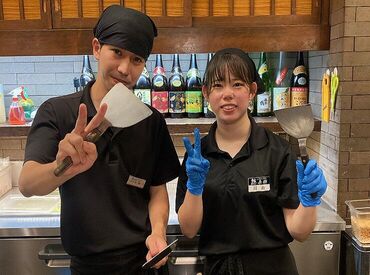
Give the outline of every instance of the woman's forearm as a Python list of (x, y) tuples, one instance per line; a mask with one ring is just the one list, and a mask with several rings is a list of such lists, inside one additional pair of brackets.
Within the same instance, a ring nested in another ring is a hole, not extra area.
[(297, 209), (288, 209), (284, 208), (284, 214), (287, 227), (289, 232), (293, 238), (299, 241), (303, 241), (309, 237), (314, 228), (316, 224), (317, 211), (316, 207), (304, 207), (301, 203)]
[(193, 238), (198, 232), (201, 226), (202, 221), (203, 217), (203, 205), (202, 196), (196, 196), (187, 191), (185, 197), (184, 201), (180, 208), (178, 212), (178, 216), (180, 225), (182, 232), (185, 236), (189, 238)]

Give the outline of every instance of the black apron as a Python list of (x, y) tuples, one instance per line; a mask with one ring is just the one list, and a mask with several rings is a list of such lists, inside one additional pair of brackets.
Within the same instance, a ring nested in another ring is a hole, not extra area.
[(239, 254), (233, 254), (214, 256), (207, 256), (205, 264), (204, 273), (206, 275), (299, 275), (297, 269), (293, 255), (288, 246), (267, 250), (255, 250)]

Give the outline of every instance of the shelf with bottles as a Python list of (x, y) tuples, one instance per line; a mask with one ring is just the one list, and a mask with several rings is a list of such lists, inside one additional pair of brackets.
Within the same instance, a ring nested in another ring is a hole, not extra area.
[[(159, 66), (156, 65), (154, 71), (159, 69), (156, 67), (162, 67), (160, 73), (166, 77), (167, 85), (169, 81), (174, 91), (178, 84), (176, 81), (180, 83), (179, 87), (185, 87), (189, 81), (189, 76), (195, 76), (196, 82), (198, 86), (198, 91), (200, 91), (199, 84), (203, 77), (202, 72), (204, 72), (211, 55), (206, 53), (204, 54), (193, 54), (195, 58), (199, 57), (196, 66), (199, 64), (198, 73), (190, 74), (181, 71), (181, 65), (183, 68), (189, 66), (190, 71), (192, 66), (190, 60), (192, 57), (188, 55), (176, 55), (166, 55), (165, 62), (158, 60)], [(276, 94), (276, 88), (280, 88), (286, 85), (290, 88), (292, 79), (301, 84), (303, 80), (299, 80), (299, 75), (292, 77), (295, 67), (299, 67), (301, 62), (301, 54), (304, 58), (306, 53), (298, 54), (295, 52), (288, 52), (280, 53), (266, 53), (266, 61), (270, 84), (272, 88), (272, 100)], [(214, 122), (214, 118), (208, 118), (204, 116), (210, 116), (208, 105), (203, 103), (203, 112), (200, 112), (198, 118), (187, 118), (183, 114), (184, 118), (171, 118), (167, 113), (166, 120), (171, 132), (184, 131), (198, 126), (207, 129)], [(152, 82), (165, 83), (165, 80), (161, 80), (162, 76), (154, 79), (153, 74), (150, 70), (152, 64), (150, 64), (144, 71), (138, 82), (142, 81), (142, 84), (136, 86), (135, 93), (143, 100), (143, 93), (138, 90), (146, 90), (148, 96), (146, 104), (151, 104), (152, 88)], [(0, 136), (27, 136), (29, 125), (22, 127), (12, 127), (4, 123), (1, 127)], [(275, 132), (281, 132), (282, 130), (276, 120), (273, 116), (261, 117), (255, 116), (256, 121), (265, 127), (270, 129)], [(249, 54), (256, 65), (259, 64), (260, 54), (255, 52)], [(320, 131), (320, 121), (315, 121), (315, 130)], [(172, 71), (168, 67), (164, 68), (163, 63), (168, 64), (172, 60)], [(156, 62), (152, 58), (160, 55), (150, 57), (148, 62)], [(167, 108), (172, 106), (168, 105), (170, 100), (167, 98)], [(305, 84), (308, 84), (308, 78), (305, 78)], [(87, 61), (86, 66), (91, 68)], [(183, 77), (174, 77), (175, 74)], [(294, 66), (296, 62), (299, 66)], [(184, 101), (183, 97), (180, 97), (182, 101)], [(281, 85), (274, 84), (276, 82)], [(301, 68), (296, 70), (301, 71)], [(258, 68), (262, 66), (255, 66)], [(168, 89), (164, 92), (168, 92)]]
[[(182, 58), (182, 65), (180, 62), (179, 54), (166, 55), (167, 66), (172, 58), (172, 69), (164, 67), (161, 53), (155, 56), (155, 65), (151, 76), (151, 72), (146, 68), (138, 81), (135, 92), (142, 101), (156, 108), (167, 117), (177, 118), (196, 117), (215, 117), (201, 93), (201, 88), (204, 77), (200, 72), (204, 72), (212, 54), (191, 54), (189, 63)], [(278, 109), (305, 104), (308, 102), (308, 88), (309, 82), (307, 70), (303, 52), (283, 52), (265, 53), (249, 53), (255, 63), (263, 84), (261, 86), (255, 99), (250, 106), (253, 116), (264, 117), (273, 116), (273, 111)], [(189, 64), (189, 70), (183, 73), (180, 66), (184, 67)], [(201, 57), (200, 67), (198, 69), (197, 60), (197, 56)], [(154, 60), (149, 60), (149, 69), (151, 64)]]

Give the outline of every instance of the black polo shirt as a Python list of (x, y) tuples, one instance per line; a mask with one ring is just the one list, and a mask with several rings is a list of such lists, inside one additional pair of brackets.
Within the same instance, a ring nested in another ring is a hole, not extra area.
[[(200, 255), (214, 255), (230, 253), (238, 253), (258, 249), (267, 249), (281, 247), (286, 245), (293, 240), (286, 227), (282, 208), (298, 208), (299, 200), (297, 195), (296, 168), (295, 163), (296, 157), (292, 152), (289, 143), (270, 131), (257, 125), (251, 116), (251, 133), (250, 138), (234, 158), (219, 149), (215, 140), (216, 122), (212, 125), (208, 135), (202, 138), (201, 142), (202, 150), (202, 155), (210, 161), (210, 168), (206, 181), (203, 196), (203, 219), (200, 231), (199, 250)], [(185, 164), (187, 156), (185, 156), (177, 187), (176, 206), (177, 211), (183, 202), (187, 188), (186, 187), (187, 178), (185, 170)]]
[[(98, 158), (89, 170), (74, 177), (60, 186), (61, 203), (61, 235), (64, 248), (70, 255), (79, 256), (130, 250), (137, 245), (142, 246), (151, 230), (148, 212), (149, 192), (150, 186), (161, 185), (177, 177), (180, 168), (178, 158), (163, 117), (156, 109), (150, 107), (153, 112), (151, 116), (135, 125), (125, 128), (109, 128), (97, 142)], [(25, 157), (25, 161), (33, 160), (42, 163), (48, 163), (54, 161), (58, 148), (58, 143), (74, 128), (80, 103), (86, 103), (89, 121), (96, 113), (90, 95), (91, 82), (84, 91), (47, 100), (39, 109), (33, 123), (28, 136)], [(129, 175), (146, 181), (145, 185), (141, 188), (127, 184)]]

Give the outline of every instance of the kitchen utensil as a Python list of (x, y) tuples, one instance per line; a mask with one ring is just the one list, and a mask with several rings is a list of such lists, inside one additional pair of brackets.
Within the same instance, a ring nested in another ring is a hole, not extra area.
[[(307, 105), (298, 106), (277, 110), (274, 111), (276, 117), (280, 125), (287, 134), (297, 139), (299, 147), (300, 157), (305, 168), (309, 160), (307, 152), (306, 143), (307, 137), (309, 137), (312, 132), (314, 128), (314, 120), (311, 105), (307, 103)], [(311, 195), (314, 199), (317, 195), (317, 193), (312, 193)]]
[(143, 264), (142, 267), (144, 269), (148, 269), (152, 267), (156, 264), (161, 260), (170, 254), (175, 247), (176, 243), (177, 243), (178, 239), (175, 239), (174, 241), (162, 250), (152, 258)]
[(337, 92), (339, 84), (339, 82), (338, 71), (336, 66), (331, 74), (331, 82), (330, 86), (331, 90), (331, 109), (334, 114), (335, 112), (336, 100), (337, 96)]
[[(102, 100), (101, 105), (105, 102), (108, 106), (104, 119), (99, 126), (86, 135), (84, 140), (95, 143), (100, 137), (110, 126), (122, 128), (129, 127), (141, 121), (150, 116), (152, 112), (148, 106), (143, 103), (125, 86), (122, 83), (118, 83), (106, 94)], [(61, 176), (73, 163), (71, 157), (67, 156), (62, 162), (54, 171), (55, 176)]]
[(322, 121), (329, 122), (330, 116), (330, 103), (331, 105), (330, 98), (330, 73), (329, 69), (324, 73), (322, 81)]

